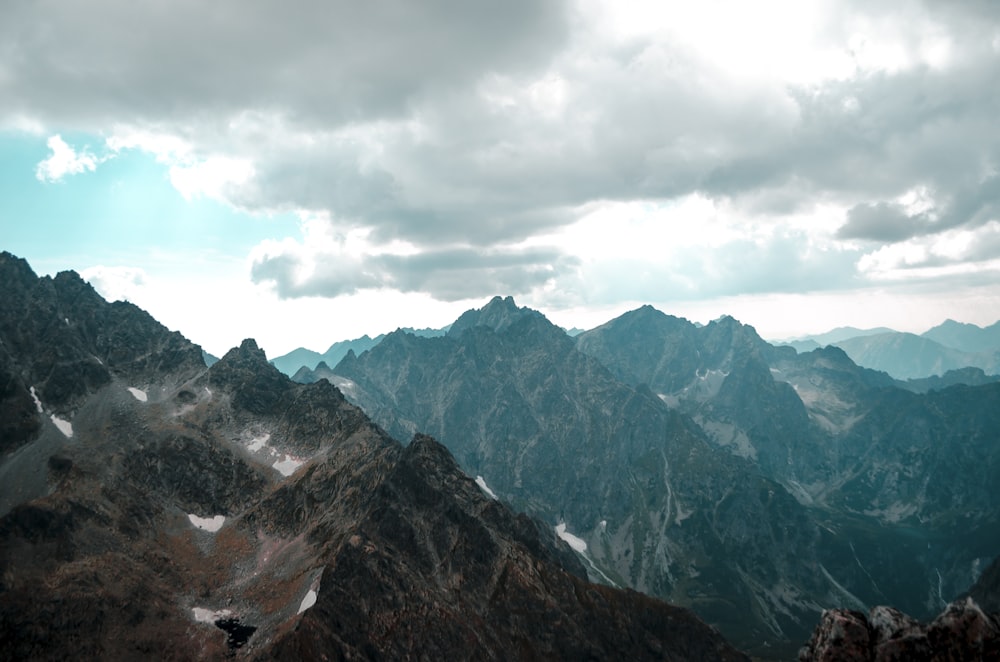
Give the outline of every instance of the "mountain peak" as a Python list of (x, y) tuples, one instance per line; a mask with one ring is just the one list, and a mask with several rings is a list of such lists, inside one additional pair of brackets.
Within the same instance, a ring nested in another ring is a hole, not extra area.
[(478, 326), (487, 326), (498, 332), (502, 331), (519, 319), (528, 316), (543, 317), (541, 313), (529, 308), (519, 308), (511, 296), (504, 297), (494, 296), (483, 308), (466, 311), (452, 325), (447, 334), (452, 337), (459, 337), (465, 330)]

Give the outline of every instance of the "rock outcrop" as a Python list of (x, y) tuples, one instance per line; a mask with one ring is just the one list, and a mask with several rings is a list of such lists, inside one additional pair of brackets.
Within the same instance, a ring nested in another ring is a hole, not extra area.
[(799, 662), (887, 662), (901, 660), (925, 660), (986, 661), (1000, 659), (1000, 616), (984, 612), (970, 597), (950, 604), (939, 616), (929, 623), (921, 623), (890, 607), (881, 606), (871, 609), (868, 614), (842, 609), (824, 610), (821, 620), (809, 642), (799, 653)]

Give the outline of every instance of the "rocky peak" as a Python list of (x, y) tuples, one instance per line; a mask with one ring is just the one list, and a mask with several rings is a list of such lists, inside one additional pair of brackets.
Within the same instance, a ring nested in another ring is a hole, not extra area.
[(5, 283), (5, 289), (17, 286), (25, 288), (37, 281), (37, 276), (31, 268), (27, 261), (3, 250), (0, 254), (0, 282)]
[(245, 339), (239, 347), (232, 348), (216, 363), (209, 369), (206, 376), (207, 384), (214, 387), (230, 390), (233, 394), (235, 404), (255, 414), (272, 413), (282, 396), (292, 385), (288, 378), (267, 361), (265, 352), (259, 348), (254, 339)]
[(497, 332), (503, 331), (519, 319), (528, 316), (542, 317), (541, 313), (531, 309), (518, 307), (511, 296), (504, 298), (496, 296), (482, 308), (466, 311), (451, 326), (447, 334), (451, 337), (459, 337), (465, 330), (478, 326), (486, 326)]
[(872, 608), (867, 615), (857, 611), (842, 609), (825, 610), (809, 642), (799, 653), (799, 662), (831, 662), (847, 660), (861, 662), (886, 662), (893, 660), (1000, 660), (1000, 615), (985, 613), (974, 600), (968, 598), (951, 603), (932, 623), (923, 624), (891, 607), (879, 606)]

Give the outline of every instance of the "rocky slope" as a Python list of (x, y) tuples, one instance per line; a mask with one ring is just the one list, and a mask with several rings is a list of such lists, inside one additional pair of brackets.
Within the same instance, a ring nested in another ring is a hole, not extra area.
[[(750, 460), (715, 448), (689, 416), (669, 407), (646, 386), (632, 387), (619, 380), (599, 361), (577, 350), (573, 340), (535, 311), (517, 308), (513, 301), (496, 298), (481, 310), (465, 313), (446, 338), (424, 339), (399, 332), (360, 356), (349, 356), (333, 370), (349, 395), (386, 428), (401, 436), (423, 429), (443, 441), (470, 475), (478, 475), (492, 492), (574, 535), (594, 578), (631, 587), (689, 606), (743, 646), (759, 646), (761, 654), (772, 654), (778, 642), (794, 642), (793, 651), (812, 626), (821, 605), (837, 599), (841, 589), (823, 571), (836, 572), (841, 559), (826, 556), (823, 530), (783, 486), (762, 476)], [(730, 327), (708, 331), (717, 340), (720, 366), (733, 353), (725, 348)], [(669, 361), (663, 361), (665, 379), (671, 379)]]
[(805, 354), (767, 344), (750, 328), (726, 317), (701, 328), (646, 306), (572, 340), (534, 311), (519, 308), (509, 299), (496, 298), (481, 310), (465, 313), (447, 338), (425, 339), (397, 333), (363, 355), (346, 357), (329, 376), (380, 423), (401, 436), (422, 429), (443, 440), (469, 474), (478, 475), (489, 490), (577, 536), (593, 575), (691, 606), (742, 645), (791, 640), (811, 628), (821, 608), (839, 605), (861, 608), (888, 602), (926, 619), (969, 585), (1000, 546), (999, 503), (989, 492), (1000, 470), (997, 385), (960, 386), (924, 395), (905, 391), (888, 375), (857, 366), (841, 349), (832, 346)]
[(587, 583), (582, 566), (553, 532), (485, 495), (436, 441), (420, 435), (404, 448), (376, 426), (327, 381), (298, 386), (279, 373), (251, 340), (206, 369), (199, 349), (128, 304), (107, 304), (73, 273), (38, 279), (24, 262), (4, 253), (0, 258), (0, 279), (7, 295), (0, 323), (4, 449), (0, 462), (0, 656), (5, 659), (141, 659), (300, 658), (571, 659), (616, 657), (681, 660), (746, 659), (689, 612), (638, 594)]
[(669, 325), (676, 335), (692, 339), (691, 351), (702, 359), (670, 382), (658, 381), (660, 397), (693, 416), (716, 445), (753, 461), (763, 473), (786, 487), (832, 535), (827, 548), (857, 563), (831, 573), (852, 595), (841, 603), (857, 606), (889, 603), (927, 620), (953, 597), (965, 590), (1000, 547), (1000, 502), (990, 490), (1000, 472), (998, 385), (988, 380), (977, 386), (956, 385), (917, 395), (886, 374), (859, 367), (839, 347), (829, 347), (802, 354), (765, 347), (750, 327), (740, 325), (729, 333), (734, 342), (725, 362), (718, 362), (719, 348), (706, 337), (699, 342), (701, 329), (646, 307), (625, 315), (581, 336), (589, 352), (603, 346), (606, 363), (631, 365), (629, 357), (646, 353), (654, 366), (657, 345), (662, 343), (671, 354), (671, 338), (656, 335)]

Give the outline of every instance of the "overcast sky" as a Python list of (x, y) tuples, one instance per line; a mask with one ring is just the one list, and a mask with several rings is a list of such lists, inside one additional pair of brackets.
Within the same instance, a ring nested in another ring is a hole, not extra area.
[(702, 323), (728, 313), (775, 339), (847, 325), (922, 331), (949, 317), (985, 326), (1000, 317), (1000, 2), (749, 2), (332, 1), (280, 2), (232, 0), (13, 0), (0, 4), (0, 247), (28, 259), (40, 274), (76, 268), (109, 299), (128, 298), (215, 354), (254, 336), (272, 357), (302, 345), (322, 351), (334, 341), (406, 326), (440, 327), (496, 294), (511, 295), (565, 326), (591, 327), (644, 303)]

